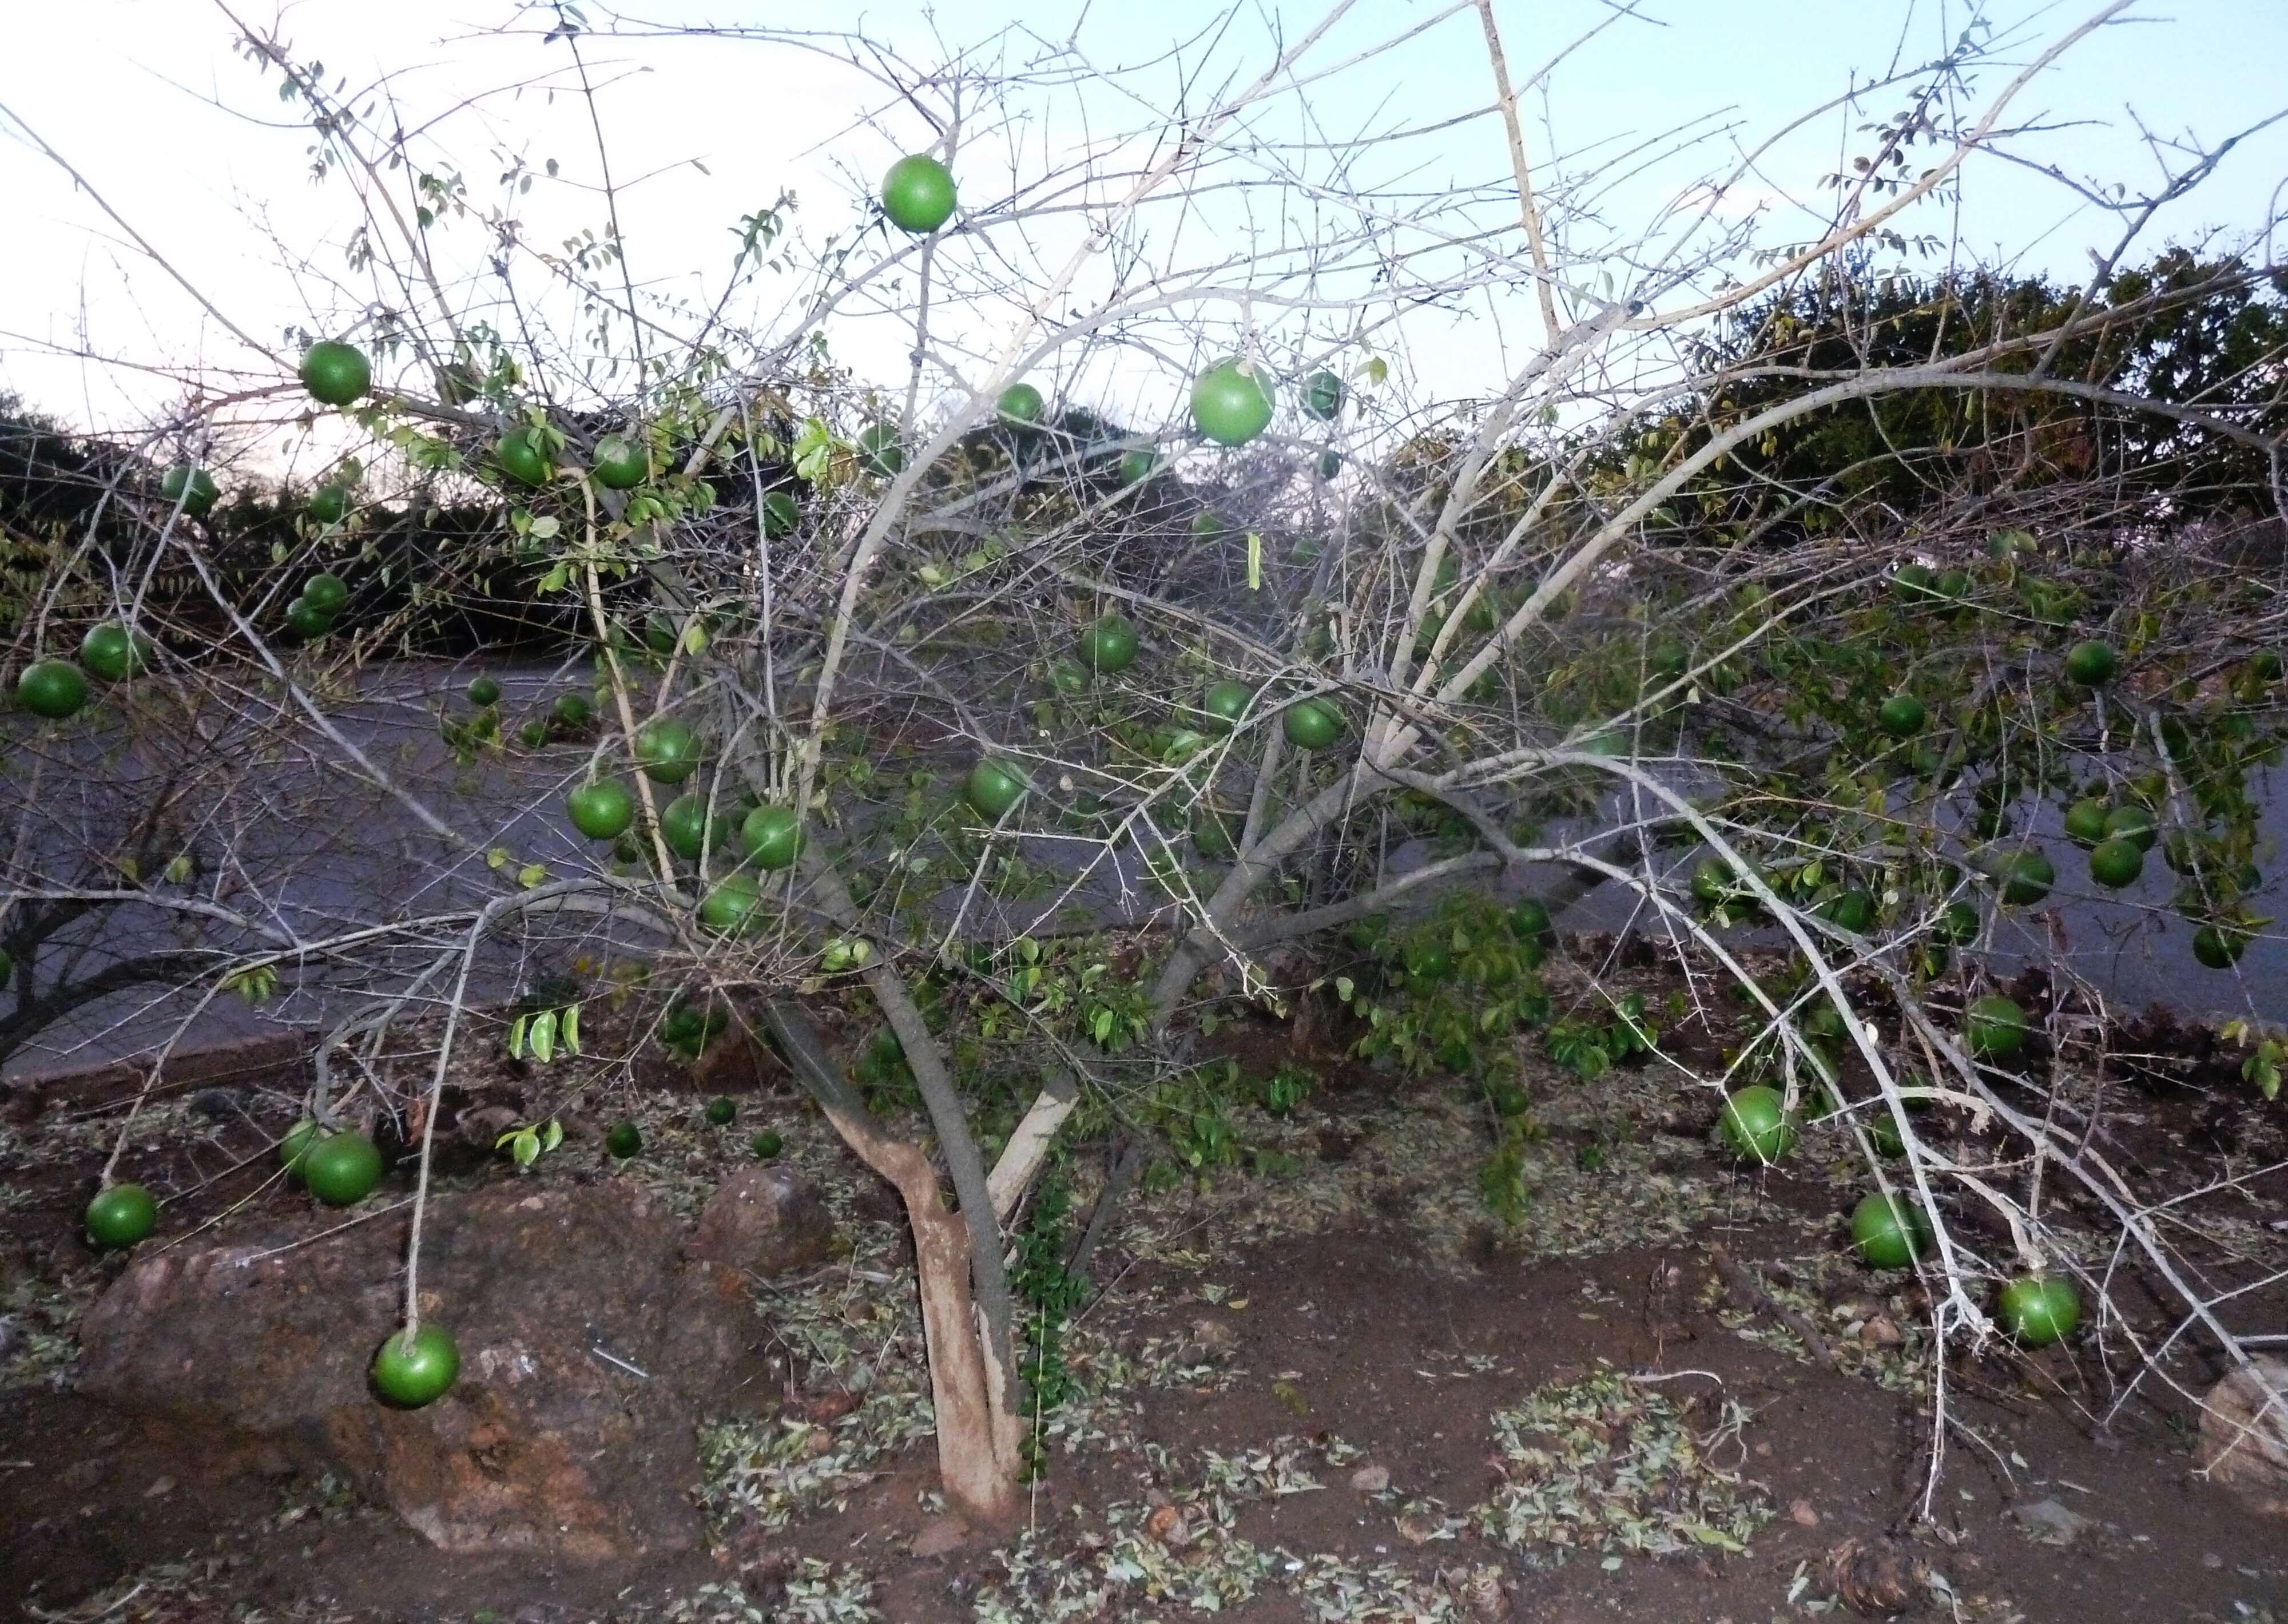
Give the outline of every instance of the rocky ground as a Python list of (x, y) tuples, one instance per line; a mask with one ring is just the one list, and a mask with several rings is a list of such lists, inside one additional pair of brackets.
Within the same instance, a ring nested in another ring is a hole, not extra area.
[[(356, 1374), (393, 1317), (409, 1179), (401, 1169), (347, 1224), (275, 1182), (265, 1146), (291, 1118), (290, 1075), (219, 1079), (168, 1095), (134, 1133), (125, 1171), (180, 1198), (132, 1259), (97, 1259), (76, 1237), (76, 1213), (117, 1125), (115, 1104), (61, 1091), (11, 1102), (0, 1213), (7, 1342), (0, 1356), (0, 1608), (69, 1620), (1773, 1620), (1886, 1612), (1982, 1621), (2288, 1620), (2283, 1523), (2199, 1474), (2197, 1412), (2160, 1381), (2102, 1423), (2126, 1374), (2117, 1336), (2043, 1351), (1956, 1349), (1943, 1370), (1947, 1447), (1934, 1475), (1928, 1297), (1910, 1273), (1869, 1274), (1841, 1252), (1842, 1219), (1865, 1177), (1839, 1137), (1814, 1133), (1779, 1171), (1746, 1177), (1709, 1142), (1715, 1099), (1657, 1064), (1581, 1081), (1533, 1060), (1528, 1207), (1514, 1227), (1490, 1219), (1476, 1193), (1489, 1125), (1473, 1089), (1372, 1071), (1327, 1045), (1299, 1107), (1237, 1114), (1235, 1165), (1137, 1189), (1091, 1270), (1099, 1289), (1057, 1339), (1069, 1395), (1039, 1420), (1028, 1524), (1012, 1538), (963, 1528), (935, 1495), (922, 1351), (894, 1205), (759, 1057), (695, 1079), (649, 1062), (556, 1079), (567, 1142), (520, 1176), (489, 1152), (504, 1079), (465, 1079), (457, 1107), (472, 1119), (429, 1217), (423, 1299), (457, 1327), (466, 1363), (454, 1396), (414, 1416), (378, 1412)], [(2276, 1163), (2281, 1133), (2260, 1100), (2186, 1088), (2133, 1091), (2112, 1106), (2127, 1176)], [(2185, 1241), (2219, 1277), (2261, 1280), (2288, 1261), (2278, 1174), (2182, 1206)], [(1216, 1038), (1248, 1076), (1295, 1061), (1289, 1029), (1241, 1025)], [(623, 1113), (643, 1124), (645, 1153), (623, 1163), (601, 1153), (602, 1130)], [(1092, 1198), (1100, 1156), (1080, 1146), (1068, 1173), (1077, 1212)], [(2189, 1352), (2165, 1373), (2190, 1393), (2222, 1374)], [(784, 1156), (759, 1165), (748, 1140), (766, 1126), (784, 1134)], [(2281, 1319), (2278, 1287), (2264, 1288), (2240, 1323)], [(719, 1090), (740, 1105), (728, 1128), (700, 1112)], [(1973, 1142), (1975, 1124), (1934, 1121), (1932, 1132)]]

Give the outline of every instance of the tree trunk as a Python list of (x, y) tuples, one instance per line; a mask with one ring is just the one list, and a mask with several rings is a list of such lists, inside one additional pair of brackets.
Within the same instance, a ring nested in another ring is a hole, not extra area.
[(837, 1130), (869, 1166), (897, 1187), (912, 1226), (943, 1490), (955, 1510), (974, 1526), (1004, 1529), (1013, 1525), (1021, 1512), (1022, 1423), (1004, 1399), (1014, 1389), (1005, 1357), (973, 1298), (970, 1284), (971, 1239), (965, 1218), (946, 1207), (939, 1191), (936, 1170), (918, 1148), (876, 1131), (862, 1119), (829, 1107), (826, 1113)]

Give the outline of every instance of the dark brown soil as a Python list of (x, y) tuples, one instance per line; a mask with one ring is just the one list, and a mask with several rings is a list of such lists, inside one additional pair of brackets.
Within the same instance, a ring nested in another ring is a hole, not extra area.
[[(1766, 1223), (1672, 1248), (1625, 1247), (1585, 1260), (1525, 1263), (1492, 1246), (1474, 1277), (1428, 1266), (1402, 1222), (1367, 1216), (1331, 1232), (1218, 1252), (1212, 1224), (1197, 1244), (1215, 1256), (1205, 1276), (1106, 1254), (1096, 1270), (1142, 1308), (1118, 1331), (1131, 1339), (1178, 1329), (1212, 1339), (1234, 1378), (1224, 1390), (1145, 1391), (1139, 1436), (1181, 1461), (1259, 1447), (1282, 1437), (1339, 1435), (1405, 1491), (1457, 1512), (1486, 1497), (1498, 1469), (1488, 1418), (1537, 1388), (1613, 1368), (1706, 1415), (1728, 1397), (1749, 1410), (1736, 1465), (1777, 1511), (1744, 1554), (1528, 1561), (1469, 1533), (1410, 1544), (1387, 1503), (1352, 1488), (1348, 1469), (1317, 1471), (1324, 1488), (1243, 1506), (1236, 1532), (1257, 1544), (1463, 1580), (1474, 1569), (1499, 1569), (1511, 1611), (1482, 1615), (1563, 1624), (1609, 1618), (1763, 1624), (1832, 1596), (1829, 1553), (1853, 1538), (1943, 1574), (1963, 1620), (2102, 1624), (2288, 1620), (2288, 1532), (2191, 1477), (2189, 1409), (2173, 1400), (2129, 1407), (2101, 1438), (2082, 1413), (2106, 1389), (2085, 1351), (1982, 1361), (1950, 1373), (1958, 1416), (1983, 1443), (1954, 1434), (1933, 1488), (1928, 1412), (1869, 1380), (1788, 1357), (1720, 1323), (1709, 1240), (1754, 1268), (1800, 1248), (1800, 1238)], [(470, 1619), (531, 1624), (657, 1613), (705, 1585), (738, 1584), (771, 1617), (776, 1581), (801, 1556), (859, 1565), (873, 1578), (875, 1615), (896, 1624), (971, 1620), (974, 1593), (1001, 1578), (996, 1541), (974, 1533), (943, 1555), (913, 1556), (910, 1542), (936, 1527), (923, 1502), (934, 1480), (926, 1447), (911, 1449), (842, 1509), (772, 1536), (733, 1528), (715, 1552), (629, 1569), (556, 1570), (527, 1559), (448, 1557), (324, 1478), (218, 1474), (205, 1455), (52, 1387), (0, 1396), (0, 1616), (55, 1616), (154, 1564), (191, 1564), (156, 1611), (131, 1599), (112, 1619)], [(44, 1166), (0, 1212), (0, 1257), (15, 1275), (84, 1276), (94, 1266), (73, 1232), (91, 1164)], [(1142, 1452), (1055, 1456), (1033, 1503), (1044, 1546), (1072, 1547), (1103, 1506), (1169, 1491)], [(1388, 1086), (1356, 1066), (1339, 1068), (1311, 1105), (1323, 1156), (1351, 1154), (1346, 1112)], [(2068, 1546), (2038, 1543), (2014, 1514), (2048, 1501), (2086, 1520)], [(1272, 1586), (1223, 1616), (1243, 1621), (1304, 1620), (1295, 1596)], [(2149, 1130), (2141, 1149), (2189, 1155), (2190, 1126)], [(1781, 1206), (1831, 1206), (1824, 1190), (1775, 1190)], [(1226, 1041), (1247, 1054), (1277, 1039), (1238, 1027)], [(1110, 1618), (1195, 1616), (1169, 1605)]]

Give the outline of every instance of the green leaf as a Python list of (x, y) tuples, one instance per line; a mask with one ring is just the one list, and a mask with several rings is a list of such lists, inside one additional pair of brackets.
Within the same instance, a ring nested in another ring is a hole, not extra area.
[(527, 1034), (531, 1052), (536, 1059), (544, 1064), (552, 1059), (555, 1049), (559, 1015), (556, 1010), (547, 1010), (533, 1017)]
[(508, 1039), (508, 1050), (512, 1059), (521, 1059), (523, 1055), (528, 1015), (520, 1015), (512, 1022)]
[(564, 1135), (560, 1123), (557, 1118), (550, 1118), (541, 1130), (541, 1148), (547, 1151), (552, 1151), (561, 1144)]
[[(575, 1004), (566, 1007), (560, 1027), (560, 1033), (568, 1052), (576, 1055), (581, 1055), (579, 1027), (581, 1006)], [(552, 1118), (551, 1126), (553, 1129), (556, 1126)], [(560, 1138), (560, 1128), (555, 1128)]]
[(514, 1134), (512, 1147), (512, 1157), (520, 1169), (528, 1168), (537, 1158), (541, 1152), (539, 1135), (529, 1126)]
[(536, 863), (527, 865), (520, 870), (517, 876), (517, 880), (520, 888), (528, 890), (536, 888), (545, 880), (547, 872), (544, 864)]

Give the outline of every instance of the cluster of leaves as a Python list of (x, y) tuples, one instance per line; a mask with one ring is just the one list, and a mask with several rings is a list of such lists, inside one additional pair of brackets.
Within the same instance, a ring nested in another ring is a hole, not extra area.
[[(1037, 1421), (1062, 1405), (1079, 1390), (1079, 1384), (1063, 1355), (1063, 1332), (1068, 1318), (1087, 1300), (1088, 1282), (1065, 1267), (1071, 1243), (1071, 1199), (1069, 1183), (1059, 1167), (1045, 1168), (1033, 1194), (1026, 1222), (1015, 1235), (1010, 1281), (1013, 1292), (1027, 1306), (1021, 1368)], [(1029, 1432), (1028, 1465), (1037, 1476), (1045, 1464), (1031, 1445)]]

